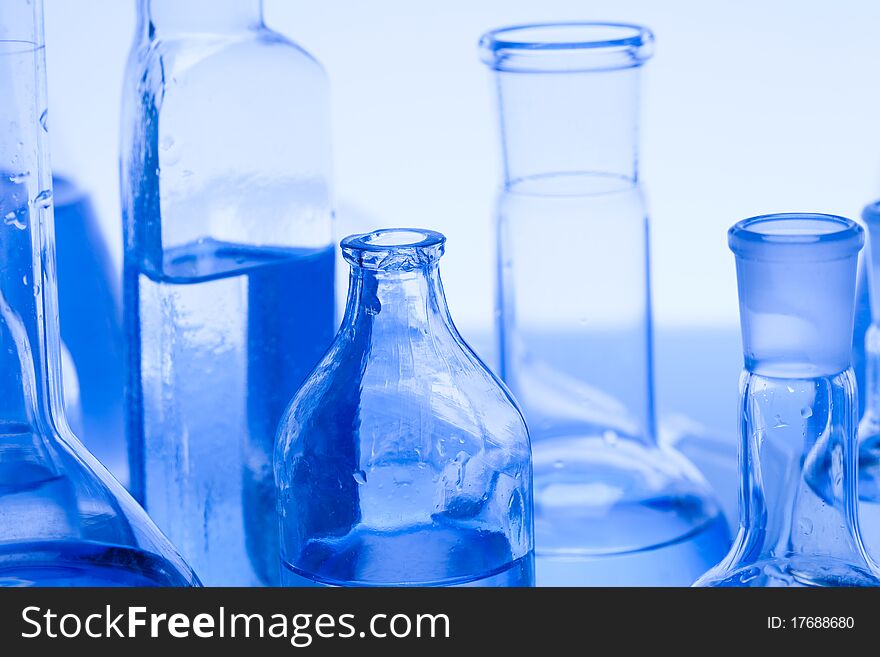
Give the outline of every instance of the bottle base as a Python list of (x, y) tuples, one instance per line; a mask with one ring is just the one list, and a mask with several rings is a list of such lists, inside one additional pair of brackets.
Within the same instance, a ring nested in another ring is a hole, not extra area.
[(46, 541), (13, 544), (0, 548), (0, 587), (152, 587), (191, 586), (167, 560), (156, 555), (132, 548), (79, 541)]
[(631, 439), (617, 436), (610, 438), (573, 437), (536, 439), (533, 443), (537, 582), (539, 586), (687, 586), (725, 556), (731, 543), (728, 526), (708, 488), (686, 460), (671, 450), (648, 446)]
[(821, 557), (799, 557), (786, 559), (776, 559), (761, 561), (731, 570), (714, 569), (698, 580), (694, 585), (700, 587), (752, 587), (797, 588), (852, 587), (869, 587), (880, 586), (880, 581), (865, 569), (837, 560)]

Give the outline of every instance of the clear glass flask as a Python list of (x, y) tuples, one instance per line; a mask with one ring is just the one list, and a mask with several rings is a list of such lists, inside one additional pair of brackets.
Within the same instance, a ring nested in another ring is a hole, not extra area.
[(880, 200), (864, 208), (862, 217), (867, 227), (867, 243), (861, 269), (867, 276), (867, 287), (869, 291), (869, 310), (870, 324), (864, 332), (861, 351), (864, 356), (865, 373), (864, 384), (859, 388), (860, 396), (864, 398), (864, 412), (858, 427), (859, 441), (859, 487), (861, 528), (867, 550), (875, 561), (880, 561)]
[(503, 377), (522, 406), (531, 431), (535, 482), (537, 585), (687, 585), (724, 554), (729, 544), (728, 527), (707, 483), (690, 463), (669, 446), (658, 446), (655, 436), (647, 216), (638, 174), (638, 133), (639, 87), (642, 65), (652, 56), (653, 36), (645, 27), (622, 24), (576, 23), (509, 27), (486, 33), (480, 42), (482, 57), (494, 74), (501, 128), (504, 178), (497, 204), (498, 272), (497, 322)]
[(727, 557), (697, 581), (699, 586), (806, 587), (833, 586), (874, 586), (880, 584), (875, 567), (865, 556), (857, 515), (857, 393), (851, 361), (857, 259), (864, 240), (864, 230), (853, 221), (837, 216), (814, 214), (778, 214), (742, 220), (729, 231), (729, 243), (736, 260), (745, 369), (741, 377), (740, 416), (740, 530)]
[(278, 581), (278, 541), (272, 461), (275, 432), (285, 406), (332, 341), (335, 326), (328, 85), (321, 66), (299, 47), (263, 25), (261, 0), (140, 0), (136, 40), (128, 61), (122, 127), (122, 191), (125, 235), (124, 310), (127, 350), (127, 416), (133, 488), (157, 523), (178, 546), (207, 585), (253, 585)]
[(51, 176), (46, 145), (45, 118), (47, 113), (41, 0), (3, 0), (0, 7), (0, 163), (0, 431), (0, 586), (170, 586), (198, 584), (194, 574), (133, 499), (71, 434), (63, 414), (53, 223)]
[(462, 339), (450, 318), (438, 270), (446, 239), (437, 232), (418, 229), (391, 229), (347, 237), (342, 243), (343, 255), (352, 267), (345, 318), (331, 348), (294, 398), (279, 428), (275, 460), (281, 527), (282, 583), (289, 586), (347, 585), (352, 586), (409, 585), (438, 586), (530, 586), (533, 582), (533, 531), (531, 475), (528, 430), (513, 399)]

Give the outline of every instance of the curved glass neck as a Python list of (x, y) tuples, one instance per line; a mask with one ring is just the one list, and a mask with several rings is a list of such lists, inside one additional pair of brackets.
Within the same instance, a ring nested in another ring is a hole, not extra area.
[(414, 269), (400, 270), (383, 270), (352, 265), (349, 290), (345, 314), (342, 325), (344, 329), (359, 331), (363, 328), (369, 328), (371, 335), (386, 333), (396, 333), (409, 340), (436, 337), (436, 327), (452, 328), (437, 262), (431, 262)]
[(47, 122), (44, 49), (42, 45), (42, 2), (31, 0), (4, 0), (0, 9), (0, 123), (4, 127), (0, 139), (0, 334), (0, 424), (36, 427), (53, 417), (49, 410), (60, 410), (60, 351), (55, 293), (51, 177), (45, 139)]
[(852, 370), (848, 369), (835, 375), (812, 378), (775, 378), (744, 371), (741, 383), (741, 450), (740, 531), (733, 552), (740, 563), (797, 556), (833, 558), (849, 563), (863, 564), (865, 560), (857, 519), (856, 387)]
[(139, 19), (139, 32), (150, 39), (154, 35), (238, 32), (255, 28), (263, 25), (263, 0), (140, 0), (138, 15)]

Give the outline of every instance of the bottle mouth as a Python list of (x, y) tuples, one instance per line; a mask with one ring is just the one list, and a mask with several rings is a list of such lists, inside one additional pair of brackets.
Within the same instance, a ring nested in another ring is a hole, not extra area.
[(770, 260), (826, 261), (855, 256), (864, 244), (864, 231), (855, 221), (841, 216), (817, 213), (780, 213), (753, 217), (737, 222), (728, 232), (729, 246), (736, 256), (747, 259)]
[(427, 229), (413, 228), (391, 228), (378, 230), (368, 233), (351, 235), (343, 239), (340, 244), (346, 261), (355, 266), (368, 269), (391, 271), (407, 271), (424, 267), (437, 261), (444, 253), (446, 238), (441, 233)]
[(505, 27), (487, 32), (480, 39), (479, 46), (482, 60), (494, 70), (516, 72), (572, 72), (622, 69), (640, 66), (653, 55), (654, 35), (648, 28), (636, 24), (605, 22), (565, 22), (561, 23), (540, 23)]

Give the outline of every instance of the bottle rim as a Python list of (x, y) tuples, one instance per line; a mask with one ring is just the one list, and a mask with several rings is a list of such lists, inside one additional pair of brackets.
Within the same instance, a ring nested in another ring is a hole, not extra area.
[(845, 217), (831, 214), (802, 212), (792, 212), (761, 215), (738, 221), (728, 232), (729, 246), (736, 256), (747, 259), (820, 261), (851, 257), (857, 254), (864, 244), (864, 230), (858, 223)]
[(517, 72), (566, 72), (612, 70), (638, 67), (652, 57), (654, 48), (654, 35), (649, 28), (634, 23), (585, 21), (581, 22), (558, 22), (525, 24), (502, 27), (485, 33), (479, 43), (481, 59), (494, 70)]
[(443, 234), (429, 229), (415, 228), (385, 228), (366, 233), (350, 235), (341, 240), (340, 244), (345, 259), (353, 265), (364, 268), (380, 270), (411, 270), (435, 262), (443, 255), (446, 238)]

